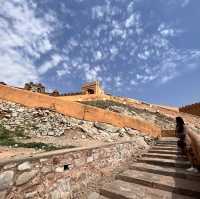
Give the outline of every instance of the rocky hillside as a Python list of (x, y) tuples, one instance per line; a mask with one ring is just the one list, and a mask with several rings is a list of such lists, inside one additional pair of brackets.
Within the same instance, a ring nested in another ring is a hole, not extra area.
[(159, 126), (163, 129), (175, 129), (175, 120), (170, 117), (166, 116), (167, 115), (162, 114), (158, 111), (150, 111), (145, 109), (141, 109), (131, 106), (125, 104), (107, 100), (99, 100), (97, 101), (90, 101), (80, 102), (82, 103), (93, 106), (112, 111), (125, 115), (138, 118), (142, 120), (146, 120), (150, 122), (154, 123)]
[[(89, 143), (89, 141), (94, 141), (99, 143), (106, 142), (110, 142), (128, 140), (132, 139), (139, 140), (140, 143), (143, 142), (143, 145), (152, 141), (149, 137), (144, 134), (133, 129), (127, 128), (120, 128), (107, 124), (102, 123), (85, 121), (76, 119), (71, 117), (67, 117), (63, 115), (50, 110), (38, 108), (27, 108), (18, 104), (13, 103), (4, 101), (0, 101), (0, 124), (2, 128), (18, 139), (20, 138), (20, 142), (41, 141), (45, 143), (50, 143), (54, 146), (60, 148), (62, 147), (82, 145), (81, 140), (85, 143)], [(22, 146), (17, 141), (16, 145)]]

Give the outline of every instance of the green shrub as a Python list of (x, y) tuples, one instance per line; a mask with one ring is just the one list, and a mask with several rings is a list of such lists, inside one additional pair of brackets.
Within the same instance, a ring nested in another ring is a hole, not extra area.
[(16, 131), (11, 131), (6, 129), (4, 126), (0, 124), (0, 145), (3, 146), (19, 147), (28, 148), (33, 148), (38, 150), (41, 149), (47, 151), (62, 149), (67, 148), (73, 148), (73, 146), (65, 146), (59, 147), (61, 146), (55, 146), (52, 144), (48, 144), (40, 142), (36, 143), (38, 142), (23, 143), (20, 141), (18, 141), (14, 138), (19, 137), (23, 137), (27, 138), (24, 134), (24, 129), (22, 128), (16, 128)]

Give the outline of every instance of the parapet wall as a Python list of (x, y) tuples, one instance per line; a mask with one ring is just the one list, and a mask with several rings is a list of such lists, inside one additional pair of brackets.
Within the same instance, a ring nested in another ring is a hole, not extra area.
[(192, 151), (194, 155), (195, 156), (189, 158), (192, 158), (199, 170), (200, 172), (200, 134), (197, 133), (190, 129), (188, 133), (189, 139), (190, 139), (190, 143), (188, 144), (191, 144), (192, 150)]
[(56, 112), (79, 119), (97, 122), (107, 123), (116, 126), (121, 127), (127, 127), (135, 129), (145, 133), (154, 137), (159, 137), (161, 134), (161, 128), (149, 122), (135, 118), (121, 115), (120, 114), (94, 107), (70, 101), (66, 101), (58, 98), (41, 94), (14, 88), (2, 85), (0, 85), (0, 99), (1, 99), (21, 104), (28, 107), (41, 107), (55, 110)]
[(200, 116), (200, 103), (196, 103), (191, 105), (190, 105), (179, 108), (180, 113), (181, 112), (188, 113), (193, 115)]
[(79, 199), (86, 199), (87, 192), (89, 183), (96, 182), (103, 176), (109, 176), (114, 169), (120, 166), (125, 162), (134, 159), (139, 153), (144, 152), (133, 140), (128, 142), (114, 143), (95, 147), (64, 150), (55, 151), (36, 155), (35, 156), (26, 158), (5, 160), (0, 162), (0, 198), (47, 198), (51, 199), (60, 198), (70, 199), (74, 198)]

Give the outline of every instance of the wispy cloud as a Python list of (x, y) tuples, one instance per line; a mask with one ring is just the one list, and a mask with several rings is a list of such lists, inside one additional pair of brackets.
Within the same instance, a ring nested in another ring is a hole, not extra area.
[[(176, 38), (180, 37), (185, 30), (180, 27), (176, 20), (168, 21), (158, 13), (156, 9), (148, 12), (140, 5), (146, 1), (139, 0), (126, 0), (120, 1), (104, 0), (88, 4), (88, 1), (78, 0), (71, 1), (70, 5), (65, 0), (54, 3), (58, 6), (53, 6), (47, 1), (39, 1), (35, 2), (30, 0), (10, 0), (8, 1), (1, 1), (0, 14), (0, 35), (1, 39), (0, 48), (0, 68), (2, 71), (0, 74), (0, 81), (4, 81), (16, 85), (21, 85), (27, 81), (40, 81), (47, 75), (51, 75), (59, 81), (79, 78), (83, 81), (92, 81), (96, 79), (102, 80), (105, 89), (121, 91), (130, 87), (136, 87), (153, 82), (156, 84), (164, 84), (187, 71), (196, 69), (200, 60), (200, 50), (196, 49), (179, 49), (173, 42)], [(180, 0), (172, 1), (160, 3), (165, 8), (170, 5), (175, 7), (174, 5), (185, 7), (191, 2), (187, 0)]]
[(0, 80), (15, 85), (21, 85), (25, 82), (30, 81), (39, 81), (40, 77), (34, 62), (39, 59), (41, 55), (51, 50), (52, 48), (52, 44), (49, 38), (53, 28), (50, 23), (55, 20), (54, 16), (53, 16), (48, 13), (42, 17), (38, 17), (36, 13), (37, 5), (31, 1), (27, 1), (23, 0), (20, 1), (16, 0), (12, 0), (8, 1), (1, 1), (0, 14), (0, 36), (1, 40), (0, 45), (0, 67), (1, 71), (5, 71), (0, 73)]
[(190, 0), (182, 0), (182, 2), (181, 6), (183, 7), (187, 6), (190, 2)]

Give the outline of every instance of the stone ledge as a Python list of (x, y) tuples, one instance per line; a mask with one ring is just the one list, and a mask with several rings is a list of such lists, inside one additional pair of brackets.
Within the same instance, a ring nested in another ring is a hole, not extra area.
[(11, 163), (18, 162), (22, 162), (32, 160), (38, 159), (45, 158), (56, 155), (60, 155), (69, 153), (74, 152), (84, 151), (89, 150), (101, 148), (104, 148), (112, 146), (117, 145), (128, 143), (133, 143), (136, 141), (123, 141), (121, 142), (115, 142), (107, 144), (103, 144), (95, 146), (89, 147), (79, 147), (71, 149), (65, 149), (57, 150), (49, 152), (46, 152), (29, 156), (25, 156), (13, 158), (13, 157), (6, 159), (0, 160), (0, 166), (3, 166)]

